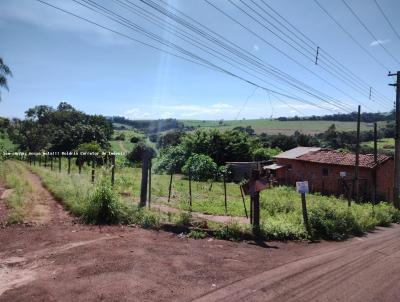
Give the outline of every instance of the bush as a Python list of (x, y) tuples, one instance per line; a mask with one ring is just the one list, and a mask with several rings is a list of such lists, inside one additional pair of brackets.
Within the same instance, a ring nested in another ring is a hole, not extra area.
[(116, 192), (114, 192), (111, 186), (105, 178), (102, 178), (96, 186), (93, 192), (89, 195), (89, 199), (83, 217), (86, 223), (101, 224), (114, 224), (123, 222), (123, 218), (124, 218), (122, 205), (119, 201)]
[(350, 235), (361, 235), (363, 231), (350, 210), (344, 203), (342, 204), (325, 202), (321, 202), (311, 208), (309, 212), (311, 226), (315, 236), (325, 239), (340, 240), (346, 239)]
[(300, 213), (292, 213), (288, 215), (282, 215), (270, 217), (261, 225), (261, 233), (263, 237), (269, 240), (280, 240), (303, 239), (307, 239), (308, 235), (305, 229), (303, 222), (298, 214)]
[(162, 149), (154, 164), (154, 171), (157, 173), (177, 173), (181, 172), (182, 167), (187, 159), (186, 153), (182, 146), (171, 146), (166, 148)]
[(209, 236), (208, 235), (207, 233), (203, 231), (192, 230), (188, 233), (188, 237), (190, 238), (197, 239), (203, 239)]
[(252, 156), (254, 161), (262, 161), (269, 160), (274, 156), (280, 153), (282, 151), (278, 148), (258, 148), (252, 151)]
[(182, 170), (185, 175), (189, 175), (189, 169), (193, 180), (204, 181), (215, 178), (217, 173), (217, 167), (216, 163), (212, 159), (212, 158), (206, 155), (200, 154), (194, 154), (186, 161), (184, 166), (183, 166)]
[(250, 234), (250, 230), (245, 226), (242, 225), (235, 221), (231, 221), (218, 228), (214, 233), (217, 238), (229, 240), (234, 241), (241, 240), (246, 234)]

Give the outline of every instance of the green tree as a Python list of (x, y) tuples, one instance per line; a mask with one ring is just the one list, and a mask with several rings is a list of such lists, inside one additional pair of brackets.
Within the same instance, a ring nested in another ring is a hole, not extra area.
[(182, 169), (182, 170), (185, 175), (189, 175), (189, 170), (193, 180), (201, 181), (205, 181), (216, 178), (218, 170), (216, 163), (212, 159), (212, 158), (206, 155), (202, 154), (193, 154), (186, 162)]
[[(0, 56), (0, 88), (4, 88), (7, 90), (9, 90), (7, 78), (8, 77), (12, 76), (12, 73), (10, 69), (4, 62), (2, 58)], [(0, 102), (1, 100), (1, 89), (0, 91)]]

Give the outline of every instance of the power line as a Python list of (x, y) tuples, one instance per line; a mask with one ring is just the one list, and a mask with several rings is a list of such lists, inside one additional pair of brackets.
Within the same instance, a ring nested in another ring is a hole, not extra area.
[(249, 28), (242, 23), (238, 21), (234, 18), (209, 1), (207, 0), (203, 0), (207, 3), (213, 7), (228, 18), (234, 22), (238, 24), (245, 29), (261, 40), (274, 49), (298, 65), (307, 70), (315, 76), (326, 83), (327, 84), (332, 87), (343, 93), (343, 91), (339, 88), (323, 78), (314, 72), (303, 64), (299, 62), (295, 59), (288, 55), (280, 49), (274, 45)]
[[(168, 54), (179, 58), (211, 69), (215, 71), (216, 70), (241, 80), (249, 84), (269, 92), (291, 99), (298, 101), (307, 103), (307, 101), (300, 98), (273, 90), (257, 84), (256, 83), (241, 76), (228, 71), (222, 68), (183, 49), (179, 47), (173, 48), (174, 43), (167, 43), (162, 39), (158, 41), (164, 45), (171, 46), (174, 50), (178, 50), (181, 52), (202, 62), (202, 63), (186, 58), (186, 57), (175, 54), (145, 42), (139, 40), (127, 35), (100, 24), (78, 15), (59, 7), (46, 2), (42, 0), (36, 0), (43, 4), (73, 16), (91, 24), (129, 39), (144, 45)], [(156, 35), (152, 36), (151, 34), (144, 30), (143, 34), (155, 40), (158, 39)], [(328, 108), (325, 108), (314, 104), (311, 106), (315, 106), (328, 111), (335, 111)], [(138, 29), (132, 28), (139, 32), (141, 31), (140, 26)]]
[(396, 30), (392, 23), (385, 13), (380, 5), (377, 0), (374, 0), (375, 3), (379, 11), (380, 11), (384, 18), (385, 19), (392, 30), (398, 38), (400, 41), (400, 35)]
[[(379, 40), (366, 25), (345, 0), (342, 0), (342, 1), (352, 14), (358, 21), (363, 27), (371, 36), (375, 41), (379, 41)], [(379, 44), (390, 57), (399, 64), (400, 64), (400, 61), (395, 57), (393, 55), (382, 43), (379, 43)]]
[[(148, 1), (140, 0), (142, 2), (178, 23), (188, 28), (196, 33), (229, 51), (242, 58), (243, 58), (243, 54), (238, 52), (230, 47), (230, 46), (225, 44), (221, 44), (221, 41), (218, 41), (212, 38), (203, 31), (198, 28), (194, 27), (193, 24), (188, 24), (186, 21), (169, 11), (156, 4), (152, 1)], [(323, 98), (317, 96), (313, 93), (308, 92), (299, 86), (295, 86), (296, 88), (306, 92), (308, 94), (317, 98), (325, 102), (327, 101), (323, 99), (327, 97), (335, 102), (337, 108), (338, 107), (344, 108), (345, 104), (340, 104), (340, 101), (335, 100), (331, 97), (325, 95)], [(282, 78), (282, 75), (287, 76), (288, 75), (274, 67), (268, 64), (269, 68), (273, 68), (274, 76), (278, 76), (280, 79), (285, 81), (289, 84), (293, 86), (294, 84)], [(260, 66), (259, 62), (250, 61), (245, 58), (249, 63), (256, 64), (256, 66)], [(303, 86), (306, 85), (291, 77), (292, 80)], [(305, 86), (319, 94), (322, 94), (314, 89), (308, 86)], [(173, 8), (174, 10), (179, 12), (183, 15), (186, 16), (177, 9)], [(261, 67), (265, 70), (265, 66), (263, 63)], [(168, 7), (172, 7), (169, 4)], [(129, 2), (133, 4), (130, 0)], [(270, 72), (270, 70), (267, 71)]]
[[(293, 35), (304, 44), (308, 46), (311, 49), (319, 48), (321, 56), (325, 58), (322, 62), (326, 62), (330, 63), (331, 68), (336, 68), (342, 72), (347, 76), (358, 82), (365, 89), (369, 89), (372, 85), (368, 84), (362, 79), (348, 68), (323, 49), (315, 42), (306, 35), (290, 22), (270, 5), (263, 0), (261, 0), (265, 7), (272, 11), (276, 15), (280, 18), (283, 22), (277, 19), (274, 15), (269, 13), (265, 10), (263, 10), (267, 15), (278, 23), (280, 27), (285, 29)], [(376, 91), (379, 96), (379, 99), (383, 101), (387, 101), (391, 103), (387, 98), (377, 91)], [(260, 9), (262, 8), (256, 4)], [(252, 0), (253, 4), (255, 2)]]
[[(310, 58), (302, 51), (297, 48), (299, 47), (294, 46), (289, 42), (284, 39), (258, 20), (251, 15), (245, 10), (230, 0), (228, 0), (231, 4), (255, 21), (274, 35), (294, 49), (308, 59), (314, 62), (314, 54), (309, 51), (303, 46), (296, 42), (296, 43), (302, 50), (306, 51), (311, 54), (312, 58)], [(328, 69), (323, 66), (319, 66), (324, 70), (337, 79), (353, 89), (362, 95), (366, 96), (367, 94), (363, 88), (359, 86), (360, 85), (350, 78), (343, 78), (346, 76), (339, 74), (337, 70), (332, 70)], [(242, 0), (239, 1), (249, 9), (259, 16), (265, 21), (270, 24), (276, 29), (282, 33), (292, 41), (295, 41), (280, 29), (274, 25), (266, 18)], [(343, 93), (355, 101), (356, 99), (342, 90), (339, 90)], [(265, 12), (265, 10), (252, 0), (251, 0), (258, 8)]]
[(333, 22), (360, 48), (369, 56), (379, 65), (380, 65), (386, 72), (391, 69), (386, 66), (380, 61), (368, 50), (348, 31), (323, 7), (319, 2), (318, 0), (314, 0), (314, 1), (317, 5)]
[[(77, 0), (72, 0), (75, 2), (82, 5), (111, 19), (112, 20), (117, 22), (125, 26), (127, 22), (130, 25), (135, 25), (134, 30), (136, 30), (137, 26), (137, 25), (133, 23), (129, 20), (111, 11), (103, 6), (100, 5), (91, 0), (80, 0), (89, 5), (96, 7), (94, 8), (81, 3)], [(302, 99), (302, 101), (313, 105), (322, 109), (326, 109), (326, 107), (323, 107), (317, 104), (311, 102), (307, 100)], [(162, 38), (158, 37), (157, 36), (157, 41), (160, 41), (165, 45), (172, 47), (176, 47), (176, 45), (171, 43), (171, 45), (162, 41)], [(252, 76), (253, 76), (266, 83), (270, 85), (272, 85), (271, 84), (258, 77), (251, 74), (241, 68), (238, 68), (241, 70)], [(122, 23), (114, 18), (109, 16), (110, 15), (116, 16), (119, 20), (122, 20)], [(308, 92), (303, 89), (306, 93), (309, 93), (309, 94), (318, 98), (318, 96), (311, 94)], [(228, 64), (229, 64), (237, 68), (239, 67), (233, 65), (228, 62)], [(157, 35), (152, 34), (152, 38), (153, 37)], [(148, 33), (146, 32), (146, 36), (148, 36)], [(210, 54), (209, 50), (206, 52)], [(222, 60), (226, 62), (226, 60), (222, 59)], [(222, 58), (217, 57), (220, 59)], [(126, 26), (129, 27), (131, 26)]]

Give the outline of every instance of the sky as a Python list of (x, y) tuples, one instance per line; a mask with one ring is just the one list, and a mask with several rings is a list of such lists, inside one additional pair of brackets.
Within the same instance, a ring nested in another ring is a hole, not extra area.
[[(62, 100), (85, 112), (110, 116), (124, 116), (131, 119), (177, 118), (182, 119), (226, 119), (274, 118), (282, 116), (331, 114), (337, 112), (355, 111), (360, 103), (363, 111), (386, 112), (393, 108), (395, 92), (388, 84), (395, 80), (387, 76), (388, 71), (400, 71), (400, 38), (389, 26), (373, 0), (345, 0), (374, 35), (373, 37), (366, 31), (341, 0), (317, 0), (350, 33), (354, 36), (360, 45), (380, 61), (380, 65), (355, 43), (311, 0), (255, 0), (251, 1), (227, 0), (209, 1), (248, 29), (234, 22), (203, 0), (152, 0), (165, 9), (165, 1), (190, 17), (218, 35), (218, 42), (222, 39), (241, 48), (256, 64), (264, 66), (263, 70), (185, 28), (187, 34), (200, 44), (187, 43), (168, 27), (177, 23), (138, 0), (130, 0), (134, 4), (163, 19), (163, 27), (158, 27), (114, 1), (95, 1), (127, 20), (161, 37), (166, 45), (154, 41), (71, 0), (43, 0), (118, 32), (123, 36), (91, 24), (34, 0), (0, 0), (0, 56), (13, 72), (13, 77), (9, 79), (9, 91), (3, 90), (0, 105), (0, 116), (23, 118), (26, 110), (37, 105), (57, 106)], [(303, 50), (304, 56), (291, 46), (301, 42), (279, 27), (287, 36), (280, 33), (264, 20), (262, 16), (277, 26), (264, 12), (272, 13), (262, 1), (266, 3), (292, 24), (297, 29), (320, 48), (318, 65), (314, 64), (316, 47)], [(400, 33), (400, 0), (377, 0), (398, 34)], [(344, 66), (364, 82), (362, 87), (355, 88), (351, 81), (333, 72), (340, 66)], [(265, 73), (265, 66), (285, 73), (285, 82)], [(203, 60), (200, 65), (166, 53), (167, 51), (187, 58), (188, 52)], [(168, 43), (173, 43), (183, 49), (183, 54), (168, 47)], [(160, 48), (155, 49), (129, 39), (136, 39)], [(328, 54), (341, 64), (329, 65)], [(287, 38), (291, 45), (282, 41), (279, 37)], [(369, 86), (372, 86), (372, 96), (369, 100)], [(205, 61), (214, 65), (205, 67)], [(259, 23), (244, 13), (252, 15)], [(387, 54), (382, 46), (394, 57)]]

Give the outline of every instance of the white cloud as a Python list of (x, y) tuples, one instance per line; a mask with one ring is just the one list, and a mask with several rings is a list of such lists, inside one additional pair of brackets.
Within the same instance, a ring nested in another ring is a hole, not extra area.
[(376, 46), (386, 44), (390, 42), (390, 39), (386, 39), (382, 40), (378, 39), (379, 40), (372, 41), (370, 44), (370, 46)]
[(233, 108), (233, 106), (225, 103), (218, 103), (214, 104), (210, 107), (214, 108), (218, 108), (222, 109), (227, 108)]

